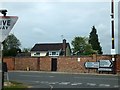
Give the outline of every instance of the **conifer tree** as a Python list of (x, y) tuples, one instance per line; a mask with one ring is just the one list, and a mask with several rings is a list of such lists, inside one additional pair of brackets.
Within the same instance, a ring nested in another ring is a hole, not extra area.
[(97, 31), (94, 25), (92, 28), (92, 31), (90, 32), (89, 39), (89, 45), (90, 43), (94, 51), (95, 50), (96, 50), (98, 54), (102, 54), (103, 53), (102, 50), (102, 46), (101, 48), (100, 43), (98, 39)]

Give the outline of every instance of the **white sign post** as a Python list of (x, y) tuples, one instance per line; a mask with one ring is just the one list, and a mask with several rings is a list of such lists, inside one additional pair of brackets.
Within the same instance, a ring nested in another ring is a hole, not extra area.
[(113, 66), (113, 62), (110, 60), (99, 60), (100, 65), (99, 63), (100, 67), (106, 67), (104, 68), (111, 67)]
[(3, 75), (2, 62), (3, 64), (2, 53), (3, 47), (2, 42), (6, 39), (9, 34), (9, 33), (15, 24), (18, 18), (17, 16), (0, 16), (0, 90), (3, 88), (4, 78), (3, 79)]
[(88, 68), (99, 68), (99, 62), (85, 62), (85, 67)]

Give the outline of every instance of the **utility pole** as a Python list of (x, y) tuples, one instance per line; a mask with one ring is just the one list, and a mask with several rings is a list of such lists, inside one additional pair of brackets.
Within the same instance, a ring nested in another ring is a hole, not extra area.
[(113, 72), (115, 75), (116, 71), (116, 66), (115, 53), (116, 55), (115, 50), (115, 44), (114, 31), (114, 0), (111, 0), (111, 22), (112, 36), (112, 47), (111, 51), (113, 64)]

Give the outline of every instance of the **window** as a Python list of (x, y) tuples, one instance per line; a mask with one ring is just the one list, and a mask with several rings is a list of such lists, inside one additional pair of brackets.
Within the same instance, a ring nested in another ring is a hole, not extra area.
[(56, 52), (52, 52), (52, 55), (56, 55)]
[(59, 52), (57, 51), (50, 51), (49, 54), (49, 56), (59, 56)]
[(40, 52), (37, 52), (33, 55), (40, 55)]

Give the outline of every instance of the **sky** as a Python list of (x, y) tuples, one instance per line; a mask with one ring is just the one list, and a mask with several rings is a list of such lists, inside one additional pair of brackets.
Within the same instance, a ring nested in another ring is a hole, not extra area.
[(120, 55), (120, 3), (119, 1), (118, 8), (118, 39), (119, 37), (118, 42), (118, 52)]
[[(10, 16), (17, 16), (19, 17), (17, 22), (11, 32), (12, 33), (20, 40), (21, 44), (21, 48), (31, 48), (37, 43), (57, 43), (61, 42), (64, 37), (71, 45), (71, 41), (77, 36), (85, 37), (89, 37), (89, 35), (92, 29), (92, 25), (93, 27), (94, 25), (97, 30), (98, 37), (104, 54), (110, 54), (111, 50), (111, 16), (110, 18), (111, 10), (111, 3), (109, 2), (93, 2), (95, 1), (89, 2), (83, 2), (67, 0), (66, 2), (62, 0), (56, 0), (58, 1), (51, 0), (51, 2), (47, 0), (44, 1), (46, 2), (42, 2), (42, 0), (38, 1), (33, 1), (22, 2), (7, 2), (9, 1), (4, 2), (0, 2), (0, 8), (5, 9), (9, 10), (8, 11), (7, 15)], [(115, 3), (115, 45), (116, 51), (117, 53), (118, 43), (117, 45), (118, 38), (117, 34), (118, 34), (117, 18), (118, 14), (117, 7), (117, 3)]]

